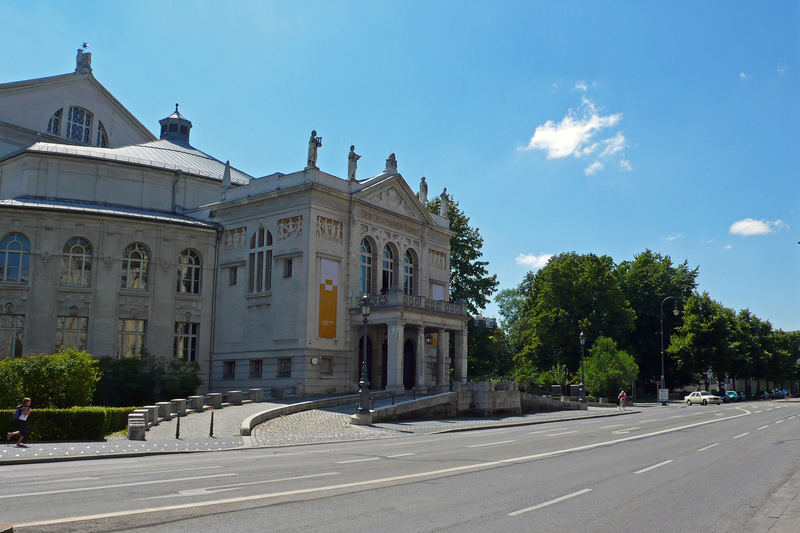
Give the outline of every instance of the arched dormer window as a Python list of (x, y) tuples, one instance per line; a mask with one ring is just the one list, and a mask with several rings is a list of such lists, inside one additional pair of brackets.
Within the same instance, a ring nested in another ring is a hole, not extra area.
[(83, 143), (90, 143), (90, 135), (93, 116), (91, 112), (83, 108), (75, 106), (70, 106), (67, 120), (67, 128), (65, 132), (65, 137), (72, 140)]
[(362, 240), (360, 250), (360, 293), (364, 293), (371, 294), (372, 290), (372, 247), (369, 241), (366, 238)]
[(73, 237), (66, 242), (63, 249), (61, 278), (60, 282), (62, 286), (67, 286), (90, 287), (92, 256), (92, 247), (90, 242), (86, 239), (82, 237)]
[(200, 256), (195, 250), (189, 249), (185, 249), (180, 253), (177, 272), (177, 292), (183, 294), (200, 294), (201, 272), (202, 266)]
[(49, 120), (47, 129), (47, 133), (58, 136), (59, 135), (63, 108), (60, 108), (53, 114)]
[(21, 233), (14, 232), (6, 235), (0, 242), (0, 282), (23, 284), (27, 284), (29, 278), (30, 256), (30, 242), (26, 236)]
[(96, 146), (101, 147), (108, 147), (108, 137), (105, 129), (102, 122), (98, 121), (97, 136), (96, 142)]
[(262, 226), (258, 230), (251, 238), (249, 258), (249, 293), (260, 293), (269, 291), (271, 288), (271, 279), (272, 245), (273, 241), (271, 233)]
[(150, 253), (148, 248), (143, 243), (135, 242), (128, 245), (123, 252), (122, 264), (121, 285), (122, 289), (137, 290), (147, 290), (150, 259)]
[(382, 276), (381, 283), (381, 291), (384, 292), (389, 290), (394, 286), (395, 280), (394, 276), (395, 272), (395, 259), (394, 254), (389, 245), (386, 245), (383, 250), (382, 258), (381, 271)]
[(405, 295), (412, 296), (414, 291), (414, 280), (415, 270), (414, 257), (410, 249), (404, 254), (403, 271), (403, 292)]

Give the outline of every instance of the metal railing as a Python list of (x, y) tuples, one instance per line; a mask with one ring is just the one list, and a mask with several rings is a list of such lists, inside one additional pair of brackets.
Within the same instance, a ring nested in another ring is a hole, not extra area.
[[(465, 304), (460, 302), (449, 302), (441, 300), (436, 300), (421, 296), (411, 296), (403, 294), (401, 290), (396, 290), (369, 297), (373, 308), (396, 306), (443, 313), (452, 315), (463, 316), (467, 314)], [(353, 308), (359, 308), (358, 296), (353, 296)]]

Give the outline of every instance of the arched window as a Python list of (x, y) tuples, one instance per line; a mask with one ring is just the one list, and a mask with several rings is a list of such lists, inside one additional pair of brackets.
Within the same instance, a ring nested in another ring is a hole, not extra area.
[(47, 129), (47, 133), (55, 135), (59, 135), (63, 108), (60, 108), (55, 112), (49, 120)]
[(403, 274), (403, 293), (409, 296), (413, 295), (414, 287), (414, 277), (415, 271), (414, 258), (412, 253), (409, 249), (404, 255)]
[(27, 237), (20, 233), (15, 232), (6, 235), (0, 242), (0, 282), (27, 284), (29, 277), (30, 255), (30, 243)]
[(180, 253), (177, 271), (177, 292), (188, 294), (200, 294), (201, 272), (201, 260), (199, 255), (195, 250), (185, 249)]
[(366, 238), (361, 241), (360, 256), (360, 292), (363, 293), (371, 294), (372, 290), (372, 248), (368, 240)]
[(148, 286), (148, 276), (150, 260), (150, 253), (148, 248), (143, 243), (135, 242), (128, 245), (123, 252), (122, 266), (121, 285), (122, 289), (139, 290), (147, 290)]
[(105, 129), (102, 122), (98, 121), (97, 135), (96, 146), (101, 147), (108, 147), (108, 137)]
[(75, 286), (86, 287), (90, 286), (92, 255), (92, 247), (89, 241), (82, 237), (73, 237), (66, 242), (63, 249), (62, 264), (62, 269), (60, 282), (62, 286)]
[(383, 248), (382, 266), (381, 264), (382, 278), (381, 291), (388, 291), (394, 284), (394, 259), (395, 261), (393, 250), (387, 245)]
[(89, 143), (93, 114), (87, 110), (76, 106), (70, 106), (67, 123), (67, 129), (65, 133), (65, 137), (72, 140), (84, 143)]
[(250, 276), (249, 277), (249, 292), (254, 293), (268, 292), (271, 288), (271, 279), (272, 245), (273, 241), (271, 233), (263, 227), (259, 227), (258, 231), (252, 236), (250, 244), (249, 265)]

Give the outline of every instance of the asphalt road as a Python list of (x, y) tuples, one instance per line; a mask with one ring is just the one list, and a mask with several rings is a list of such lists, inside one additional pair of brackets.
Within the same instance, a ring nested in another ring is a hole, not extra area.
[(170, 531), (553, 531), (747, 531), (745, 524), (797, 470), (800, 463), (800, 402), (752, 402), (719, 406), (657, 406), (627, 416), (435, 435), (416, 435), (383, 440), (139, 458), (97, 460), (3, 467), (0, 491), (0, 520), (13, 523), (16, 531), (104, 531), (113, 530)]

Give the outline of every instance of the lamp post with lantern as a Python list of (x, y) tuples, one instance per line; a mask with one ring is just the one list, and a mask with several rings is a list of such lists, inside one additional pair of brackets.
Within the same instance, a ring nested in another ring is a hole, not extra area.
[(580, 402), (582, 403), (586, 403), (585, 386), (584, 368), (585, 364), (584, 353), (585, 339), (585, 335), (582, 330), (579, 335), (579, 340), (581, 348), (581, 385), (580, 389), (581, 393)]
[[(664, 303), (670, 299), (674, 300), (673, 316), (679, 316), (678, 303), (678, 299), (673, 296), (667, 296), (661, 301), (660, 308), (660, 333), (661, 355), (661, 369), (660, 388), (667, 389), (665, 381), (664, 370), (664, 344), (663, 311)], [(667, 403), (662, 402), (663, 406)]]
[(369, 413), (369, 401), (370, 401), (368, 372), (367, 363), (367, 325), (371, 307), (371, 299), (368, 293), (364, 292), (359, 298), (359, 304), (361, 309), (363, 325), (362, 344), (362, 357), (361, 374), (359, 382), (359, 402), (358, 413), (362, 414)]

